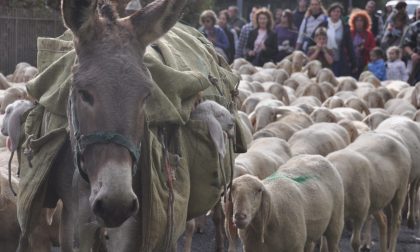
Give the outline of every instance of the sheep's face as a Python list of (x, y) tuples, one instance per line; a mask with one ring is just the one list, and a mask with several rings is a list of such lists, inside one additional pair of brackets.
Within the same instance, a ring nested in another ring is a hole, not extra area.
[(265, 190), (264, 186), (258, 178), (254, 176), (250, 175), (244, 175), (234, 180), (232, 186), (231, 191), (233, 206), (233, 222), (237, 228), (242, 229), (246, 228), (252, 221), (259, 211), (262, 200), (263, 191)]
[(256, 113), (255, 128), (256, 131), (260, 130), (270, 123), (276, 121), (277, 115), (276, 111), (272, 108), (268, 106), (262, 106), (264, 107), (260, 107), (254, 112)]

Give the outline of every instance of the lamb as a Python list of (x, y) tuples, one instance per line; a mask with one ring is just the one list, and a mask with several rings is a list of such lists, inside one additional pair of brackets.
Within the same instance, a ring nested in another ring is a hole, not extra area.
[(344, 100), (341, 98), (337, 96), (330, 96), (322, 105), (322, 107), (325, 107), (330, 109), (338, 107), (344, 107)]
[(352, 98), (345, 101), (345, 106), (351, 108), (352, 108), (360, 112), (360, 113), (364, 113), (365, 115), (369, 115), (370, 113), (370, 112), (366, 104), (362, 99), (358, 98)]
[(267, 137), (254, 140), (251, 144), (247, 152), (239, 155), (235, 160), (234, 170), (233, 177), (235, 178), (243, 175), (248, 174), (256, 176), (261, 179), (262, 179), (270, 175), (277, 170), (279, 166), (283, 164), (291, 157), (291, 153), (287, 142), (281, 139), (274, 137)]
[(262, 92), (258, 92), (260, 93), (254, 93), (249, 96), (245, 100), (242, 105), (241, 110), (242, 111), (248, 114), (249, 114), (253, 111), (254, 111), (259, 102), (263, 100), (277, 100), (277, 97), (270, 93)]
[(337, 92), (344, 91), (353, 91), (357, 89), (357, 81), (352, 77), (341, 77), (337, 78), (338, 81)]
[(17, 84), (5, 90), (4, 97), (0, 107), (0, 113), (3, 114), (4, 114), (7, 106), (17, 100), (21, 100), (24, 99), (28, 100), (29, 98), (26, 88), (24, 84), (20, 85), (21, 84), (17, 85)]
[(1, 132), (4, 136), (8, 136), (7, 146), (10, 151), (16, 151), (19, 144), (21, 133), (20, 128), (21, 130), (21, 116), (27, 111), (33, 108), (35, 106), (32, 102), (24, 100), (18, 100), (7, 106), (5, 115), (3, 121), (2, 125)]
[(312, 119), (315, 123), (319, 123), (324, 122), (334, 123), (338, 122), (337, 117), (327, 108), (322, 107), (315, 109), (310, 115)]
[(403, 115), (412, 118), (413, 116), (416, 112), (416, 108), (409, 102), (403, 99), (399, 99), (395, 98), (396, 99), (392, 99), (387, 102), (386, 101), (385, 107), (386, 111), (392, 115)]
[(318, 83), (318, 84), (324, 93), (326, 97), (330, 97), (334, 95), (335, 94), (335, 90), (334, 86), (331, 83), (324, 81), (320, 83)]
[(252, 251), (287, 251), (302, 252), (306, 249), (310, 248), (313, 242), (317, 241), (325, 234), (329, 251), (339, 251), (338, 245), (344, 224), (344, 195), (342, 182), (340, 176), (334, 167), (324, 158), (320, 156), (303, 155), (291, 159), (279, 169), (276, 173), (262, 181), (255, 176), (247, 175), (234, 179), (231, 189), (232, 218), (234, 223), (239, 229), (239, 235), (243, 243), (245, 252)]
[(370, 129), (373, 130), (377, 128), (380, 123), (390, 117), (390, 115), (386, 113), (379, 112), (375, 112), (364, 118), (362, 122), (369, 126)]
[(287, 90), (283, 86), (276, 82), (266, 82), (261, 84), (263, 87), (265, 92), (271, 93), (272, 94), (276, 96), (278, 100), (282, 101), (285, 105), (289, 105), (290, 104), (289, 97)]
[(334, 86), (338, 86), (339, 82), (338, 81), (335, 77), (333, 72), (329, 69), (327, 68), (323, 68), (317, 73), (316, 80), (317, 83), (322, 83), (320, 82), (326, 81), (330, 83)]
[(350, 138), (349, 133), (346, 129), (339, 125), (335, 123), (317, 123), (296, 133), (288, 140), (289, 145), (293, 156), (303, 154), (307, 154), (320, 155), (325, 156), (334, 151), (345, 148), (350, 142)]
[(372, 91), (366, 94), (363, 98), (365, 101), (368, 108), (384, 108), (385, 102), (384, 98), (378, 90), (374, 90), (376, 91)]
[(307, 72), (307, 74), (309, 78), (313, 78), (317, 76), (319, 72), (322, 68), (322, 63), (320, 61), (316, 60), (313, 60), (306, 64), (302, 71), (305, 72)]
[(210, 100), (208, 100), (199, 104), (191, 114), (191, 120), (200, 120), (207, 123), (208, 128), (210, 136), (216, 147), (219, 154), (222, 158), (225, 156), (226, 151), (224, 135), (224, 132), (228, 133), (229, 136), (233, 136), (232, 129), (233, 128), (235, 119), (234, 118), (227, 109), (215, 102)]
[[(345, 197), (345, 204), (344, 211), (346, 220), (352, 220), (353, 226), (353, 234), (351, 240), (353, 251), (359, 251), (361, 242), (360, 235), (363, 225), (370, 214), (374, 215), (380, 225), (380, 251), (388, 251), (395, 252), (398, 233), (400, 224), (399, 221), (401, 211), (407, 192), (407, 185), (409, 177), (411, 160), (409, 151), (398, 139), (386, 133), (374, 132), (368, 132), (361, 135), (351, 144), (344, 149), (335, 152), (328, 155), (327, 158), (337, 169), (343, 181)], [(387, 249), (386, 228), (382, 220), (381, 211), (389, 205), (392, 212), (390, 222), (389, 250)]]
[(278, 114), (282, 112), (281, 108), (284, 104), (277, 100), (264, 100), (259, 103), (255, 109), (255, 111), (250, 114), (249, 118), (255, 130), (256, 131), (257, 131), (263, 128), (270, 123), (276, 121), (277, 117), (277, 113)]
[(290, 76), (293, 72), (292, 62), (291, 61), (287, 59), (284, 59), (278, 63), (277, 64), (277, 68), (280, 69), (285, 70)]

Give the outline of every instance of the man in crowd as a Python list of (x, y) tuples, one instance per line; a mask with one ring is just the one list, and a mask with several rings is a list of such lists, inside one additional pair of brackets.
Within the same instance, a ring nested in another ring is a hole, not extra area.
[(239, 11), (237, 7), (235, 6), (230, 6), (228, 9), (228, 13), (230, 20), (229, 24), (231, 28), (232, 28), (237, 32), (238, 36), (242, 28), (246, 23), (246, 20), (238, 16)]
[(307, 0), (299, 0), (298, 5), (298, 7), (294, 10), (293, 14), (293, 18), (294, 24), (296, 28), (300, 28), (302, 22), (304, 18), (305, 14), (307, 10)]
[(250, 16), (251, 21), (242, 27), (239, 38), (238, 45), (235, 52), (235, 59), (240, 58), (244, 58), (245, 56), (245, 49), (249, 34), (254, 28), (254, 24), (255, 25), (253, 21), (255, 13), (256, 13), (259, 8), (258, 6), (254, 6), (252, 9)]
[(416, 21), (410, 25), (403, 39), (402, 43), (402, 47), (404, 50), (409, 56), (412, 62), (412, 70), (410, 75), (409, 82), (412, 85), (420, 81), (420, 21)]
[(380, 42), (384, 32), (384, 26), (382, 18), (377, 12), (376, 14), (376, 2), (371, 0), (367, 2), (365, 9), (368, 13), (370, 17), (372, 22), (371, 31), (373, 34), (378, 45), (379, 41)]

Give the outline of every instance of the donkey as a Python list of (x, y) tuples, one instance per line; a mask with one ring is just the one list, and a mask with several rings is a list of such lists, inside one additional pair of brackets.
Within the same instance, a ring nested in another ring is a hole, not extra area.
[(93, 244), (95, 235), (99, 227), (113, 228), (106, 231), (118, 237), (109, 251), (139, 251), (140, 226), (136, 220), (139, 210), (139, 179), (133, 179), (136, 170), (146, 168), (139, 166), (139, 152), (144, 132), (145, 113), (144, 105), (151, 92), (152, 86), (151, 77), (143, 61), (145, 50), (149, 44), (163, 35), (174, 26), (180, 16), (186, 0), (156, 0), (130, 16), (120, 19), (110, 5), (106, 4), (99, 8), (100, 16), (97, 10), (97, 0), (62, 0), (62, 13), (65, 25), (74, 33), (74, 44), (78, 60), (73, 69), (73, 81), (71, 85), (67, 113), (70, 129), (70, 142), (75, 165), (75, 175), (72, 186), (78, 186), (78, 199), (80, 251), (89, 251)]

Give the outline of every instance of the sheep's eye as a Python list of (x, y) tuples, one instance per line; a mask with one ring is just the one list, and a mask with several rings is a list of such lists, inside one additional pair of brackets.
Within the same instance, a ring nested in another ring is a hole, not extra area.
[(94, 101), (93, 96), (86, 91), (84, 90), (79, 90), (79, 94), (80, 94), (82, 100), (87, 103), (91, 105), (93, 105)]

